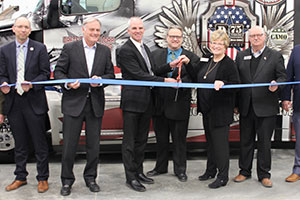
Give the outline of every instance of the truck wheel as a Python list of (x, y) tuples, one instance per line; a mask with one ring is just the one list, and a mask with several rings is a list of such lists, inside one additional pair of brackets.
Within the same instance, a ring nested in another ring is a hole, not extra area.
[(5, 119), (3, 123), (0, 126), (0, 163), (7, 163), (14, 162), (14, 154), (15, 142), (7, 119)]

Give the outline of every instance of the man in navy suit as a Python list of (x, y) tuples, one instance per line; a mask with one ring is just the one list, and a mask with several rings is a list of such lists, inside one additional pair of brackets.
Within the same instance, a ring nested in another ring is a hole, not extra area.
[[(63, 85), (62, 112), (64, 114), (63, 131), (63, 141), (62, 164), (61, 180), (62, 182), (61, 195), (66, 196), (71, 193), (71, 188), (75, 180), (73, 169), (77, 146), (82, 128), (83, 122), (85, 120), (85, 129), (87, 158), (87, 162), (84, 171), (84, 178), (86, 185), (91, 192), (99, 192), (100, 188), (96, 182), (97, 174), (97, 168), (99, 160), (99, 154), (100, 136), (102, 121), (102, 117), (104, 113), (104, 89), (102, 85), (97, 83), (85, 84), (81, 84), (77, 81)], [(99, 39), (101, 23), (97, 18), (89, 18), (84, 21), (82, 28), (83, 36), (82, 40), (69, 43), (64, 45), (62, 52), (58, 60), (54, 73), (55, 79), (70, 79), (89, 78), (93, 79), (110, 78), (114, 78), (113, 66), (111, 60), (111, 53), (109, 48), (103, 45), (97, 43)]]
[[(283, 92), (282, 105), (284, 110), (289, 111), (290, 108), (293, 108), (293, 123), (296, 133), (295, 156), (293, 171), (291, 175), (285, 179), (288, 182), (294, 182), (300, 180), (300, 89), (300, 84), (295, 84), (297, 85), (288, 85), (284, 88)], [(292, 52), (288, 63), (287, 70), (287, 81), (291, 82), (292, 81), (300, 81), (300, 45), (296, 45), (298, 46), (295, 46)], [(293, 104), (291, 101), (291, 93), (293, 93)]]
[[(38, 192), (44, 192), (48, 190), (48, 179), (49, 175), (48, 158), (48, 147), (46, 139), (46, 129), (45, 124), (48, 107), (44, 86), (40, 85), (32, 85), (31, 82), (38, 81), (43, 81), (49, 79), (50, 73), (50, 68), (49, 59), (45, 45), (27, 38), (31, 32), (31, 28), (29, 20), (24, 17), (19, 17), (15, 22), (12, 29), (16, 36), (16, 40), (2, 47), (0, 57), (0, 84), (2, 84), (1, 90), (5, 95), (5, 100), (3, 112), (8, 117), (15, 142), (15, 156), (16, 168), (14, 173), (16, 177), (14, 182), (6, 187), (6, 191), (10, 191), (18, 188), (23, 185), (27, 184), (26, 178), (28, 174), (26, 168), (26, 164), (29, 151), (29, 147), (28, 138), (31, 138), (34, 147), (37, 164), (37, 168)], [(6, 86), (4, 85), (17, 83), (16, 86)]]

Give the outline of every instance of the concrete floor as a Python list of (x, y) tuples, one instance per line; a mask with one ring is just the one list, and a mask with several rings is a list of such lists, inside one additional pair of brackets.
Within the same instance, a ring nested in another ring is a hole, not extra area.
[[(236, 183), (231, 180), (238, 172), (238, 160), (236, 155), (231, 157), (230, 164), (230, 180), (226, 186), (218, 189), (209, 189), (207, 185), (211, 182), (211, 180), (202, 182), (198, 181), (198, 176), (204, 172), (206, 164), (206, 157), (201, 153), (193, 153), (189, 155), (187, 175), (188, 175), (188, 181), (184, 183), (179, 182), (176, 177), (172, 174), (172, 163), (170, 160), (169, 173), (154, 178), (156, 183), (152, 185), (146, 185), (147, 191), (142, 193), (136, 192), (128, 188), (125, 184), (124, 171), (120, 155), (103, 155), (99, 165), (99, 173), (98, 180), (101, 190), (99, 193), (91, 193), (85, 185), (82, 176), (83, 169), (85, 163), (84, 156), (78, 155), (74, 169), (77, 179), (73, 186), (71, 195), (67, 197), (60, 196), (60, 189), (61, 185), (60, 180), (60, 155), (50, 159), (50, 167), (49, 190), (45, 193), (41, 194), (37, 193), (37, 183), (35, 177), (36, 174), (35, 163), (31, 161), (28, 165), (29, 176), (28, 177), (28, 184), (15, 191), (6, 192), (4, 188), (13, 181), (14, 177), (13, 173), (15, 166), (14, 164), (0, 164), (0, 200), (23, 199), (44, 199), (48, 200), (61, 199), (110, 199), (120, 199), (124, 200), (129, 199), (148, 200), (146, 199), (181, 200), (185, 199), (226, 200), (257, 200), (261, 199), (266, 200), (296, 200), (300, 199), (300, 181), (293, 183), (287, 183), (283, 180), (291, 173), (294, 159), (294, 150), (289, 150), (276, 149), (272, 151), (272, 174), (273, 188), (265, 188), (257, 181), (256, 172), (256, 159), (253, 164), (254, 167), (252, 178), (242, 183)], [(145, 172), (152, 169), (155, 163), (154, 156), (147, 156), (144, 165)]]

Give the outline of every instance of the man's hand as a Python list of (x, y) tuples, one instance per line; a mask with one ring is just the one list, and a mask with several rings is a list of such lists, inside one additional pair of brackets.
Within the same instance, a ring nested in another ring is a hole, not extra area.
[(24, 92), (28, 92), (32, 87), (32, 86), (31, 82), (25, 81), (21, 83), (21, 86)]
[(164, 82), (177, 83), (177, 80), (172, 78), (164, 78)]
[(7, 82), (3, 82), (1, 89), (1, 91), (5, 94), (9, 93), (10, 91), (10, 86), (4, 86), (9, 84)]
[(217, 80), (214, 82), (214, 89), (217, 91), (221, 90), (219, 89), (223, 87), (224, 83), (223, 81)]
[[(96, 83), (90, 83), (91, 87), (97, 87), (102, 86), (102, 84)], [(94, 76), (90, 78), (92, 79), (101, 79), (101, 77), (94, 75)]]
[(76, 82), (72, 83), (69, 83), (67, 84), (69, 88), (76, 89), (80, 87), (80, 83), (77, 79)]
[(292, 109), (292, 102), (287, 100), (284, 100), (282, 103), (282, 108), (286, 111), (288, 112), (291, 107)]
[[(271, 92), (275, 92), (278, 88), (278, 85), (271, 85), (270, 84), (269, 89)], [(273, 83), (277, 83), (274, 79), (273, 81), (272, 79), (271, 84)]]
[(183, 55), (180, 56), (175, 60), (169, 63), (170, 67), (172, 68), (176, 68), (180, 62), (185, 63), (183, 64), (187, 64), (191, 61), (190, 60), (187, 56)]

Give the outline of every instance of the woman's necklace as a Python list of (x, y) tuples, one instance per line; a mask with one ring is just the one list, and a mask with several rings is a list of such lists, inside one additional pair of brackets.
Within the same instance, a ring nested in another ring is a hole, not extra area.
[(212, 59), (209, 66), (208, 67), (206, 72), (204, 76), (203, 75), (203, 79), (206, 79), (208, 74), (212, 71), (213, 71), (216, 66), (217, 66), (218, 62), (214, 63), (216, 64), (212, 66), (213, 60), (214, 59)]

